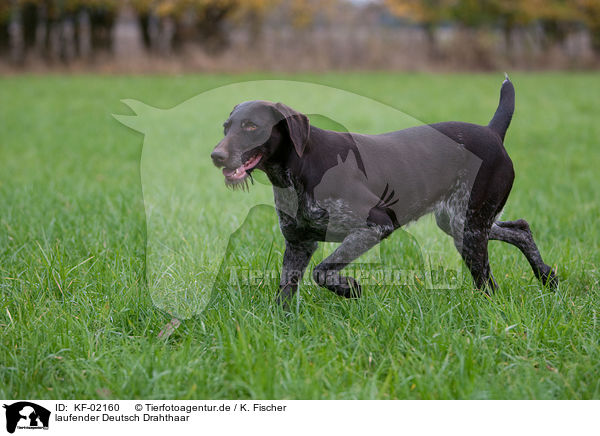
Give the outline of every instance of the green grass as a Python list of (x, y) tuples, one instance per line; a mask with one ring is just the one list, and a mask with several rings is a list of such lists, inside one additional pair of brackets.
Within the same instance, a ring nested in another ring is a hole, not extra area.
[[(287, 314), (272, 305), (277, 279), (237, 284), (221, 276), (212, 302), (200, 316), (185, 320), (167, 340), (157, 336), (170, 317), (153, 305), (145, 281), (146, 229), (139, 170), (142, 136), (120, 125), (110, 114), (128, 112), (118, 100), (129, 97), (166, 109), (215, 86), (264, 76), (104, 77), (15, 77), (0, 80), (0, 398), (410, 398), (511, 399), (600, 398), (599, 249), (600, 186), (598, 179), (600, 124), (600, 74), (514, 74), (518, 107), (506, 141), (518, 175), (504, 215), (508, 219), (527, 218), (546, 262), (557, 265), (562, 282), (557, 294), (540, 287), (518, 250), (494, 241), (490, 246), (492, 268), (502, 289), (490, 300), (474, 292), (468, 280), (455, 290), (424, 290), (417, 287), (368, 286), (361, 301), (344, 301), (313, 285), (303, 286), (299, 303)], [(390, 104), (425, 122), (453, 119), (487, 124), (496, 104), (501, 75), (438, 75), (366, 73), (344, 75), (286, 76), (342, 88)], [(259, 270), (279, 268), (283, 247), (272, 208), (260, 207), (248, 219), (243, 231), (233, 236), (226, 263)], [(439, 231), (428, 249), (458, 266), (458, 257), (447, 237)], [(402, 263), (403, 234), (399, 232), (385, 243), (395, 262)], [(414, 235), (429, 235), (430, 219), (408, 229)], [(244, 201), (243, 194), (235, 193), (235, 201)]]

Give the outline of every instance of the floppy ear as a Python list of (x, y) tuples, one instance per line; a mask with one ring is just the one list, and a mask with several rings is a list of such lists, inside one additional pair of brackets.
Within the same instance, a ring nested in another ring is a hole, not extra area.
[(276, 109), (286, 121), (287, 126), (290, 138), (299, 157), (302, 157), (305, 148), (309, 138), (310, 126), (309, 121), (307, 116), (281, 103), (276, 103), (275, 106)]

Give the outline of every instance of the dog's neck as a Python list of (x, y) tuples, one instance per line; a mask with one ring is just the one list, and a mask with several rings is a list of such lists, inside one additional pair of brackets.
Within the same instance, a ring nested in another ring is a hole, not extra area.
[(294, 187), (295, 183), (290, 170), (279, 163), (266, 163), (264, 166), (264, 171), (269, 179), (272, 185), (279, 188), (283, 188)]
[(279, 144), (275, 154), (268, 159), (261, 167), (266, 174), (273, 186), (280, 188), (287, 188), (292, 187), (296, 188), (299, 181), (297, 176), (301, 165), (301, 159), (297, 154), (291, 143)]
[[(310, 125), (310, 136), (304, 147), (302, 158), (299, 156), (294, 146), (289, 139), (285, 139), (274, 147), (276, 152), (263, 163), (261, 168), (267, 175), (271, 183), (278, 188), (292, 188), (299, 192), (306, 192), (311, 193), (315, 186), (319, 184), (324, 174), (338, 164), (338, 158), (345, 160), (351, 150), (357, 160), (358, 168), (364, 172), (364, 166), (355, 142), (351, 135), (321, 129)], [(320, 144), (319, 153), (315, 153), (315, 144)], [(284, 133), (279, 136), (285, 138)]]

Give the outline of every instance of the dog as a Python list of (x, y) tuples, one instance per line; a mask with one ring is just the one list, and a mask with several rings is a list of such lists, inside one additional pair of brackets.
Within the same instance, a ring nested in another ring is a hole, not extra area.
[(434, 213), (438, 226), (451, 237), (470, 272), (476, 287), (490, 296), (498, 287), (491, 272), (488, 257), (488, 240), (500, 240), (518, 247), (527, 259), (536, 277), (545, 285), (555, 288), (559, 282), (555, 271), (543, 261), (526, 220), (498, 221), (513, 185), (515, 175), (512, 162), (503, 144), (514, 111), (515, 89), (507, 74), (501, 86), (499, 105), (488, 126), (452, 121), (419, 126), (377, 135), (370, 135), (324, 130), (311, 125), (307, 116), (283, 104), (264, 101), (249, 101), (236, 105), (224, 124), (224, 137), (211, 153), (213, 163), (222, 170), (227, 186), (247, 189), (254, 170), (262, 170), (273, 184), (274, 199), (285, 247), (277, 301), (287, 307), (320, 241), (342, 242), (335, 251), (313, 269), (313, 279), (319, 285), (347, 298), (361, 297), (361, 286), (354, 278), (340, 275), (343, 268), (399, 228), (429, 213)]

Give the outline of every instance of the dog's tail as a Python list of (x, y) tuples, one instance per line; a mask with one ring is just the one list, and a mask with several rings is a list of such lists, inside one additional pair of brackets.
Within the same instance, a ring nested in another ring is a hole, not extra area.
[(500, 99), (498, 107), (493, 117), (488, 125), (488, 127), (498, 134), (503, 142), (507, 130), (510, 124), (514, 110), (515, 104), (515, 92), (514, 87), (507, 74), (505, 72), (505, 79), (502, 84), (500, 94)]

